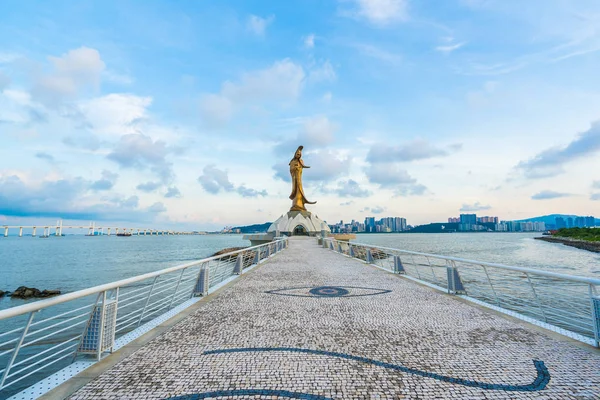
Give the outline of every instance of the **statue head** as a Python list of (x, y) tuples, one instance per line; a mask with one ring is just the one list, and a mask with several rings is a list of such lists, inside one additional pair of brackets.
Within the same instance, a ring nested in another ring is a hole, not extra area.
[(294, 155), (294, 159), (300, 159), (302, 155), (303, 146), (299, 146), (296, 151)]

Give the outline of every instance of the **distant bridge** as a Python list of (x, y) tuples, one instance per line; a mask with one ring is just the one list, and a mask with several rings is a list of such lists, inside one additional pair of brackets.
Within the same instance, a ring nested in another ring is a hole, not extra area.
[(27, 226), (23, 225), (21, 226), (17, 225), (13, 226), (5, 225), (1, 226), (4, 230), (4, 237), (8, 237), (11, 229), (18, 230), (18, 236), (23, 238), (25, 229), (31, 230), (31, 235), (24, 236), (36, 236), (38, 229), (43, 230), (42, 237), (57, 236), (63, 236), (63, 229), (69, 229), (88, 230), (87, 236), (109, 236), (113, 233), (116, 235), (122, 234), (140, 236), (147, 236), (186, 235), (191, 235), (198, 234), (198, 232), (157, 229), (108, 226), (97, 226), (92, 221), (89, 226), (75, 225), (63, 225), (63, 221), (57, 221), (56, 225), (43, 224), (39, 224)]

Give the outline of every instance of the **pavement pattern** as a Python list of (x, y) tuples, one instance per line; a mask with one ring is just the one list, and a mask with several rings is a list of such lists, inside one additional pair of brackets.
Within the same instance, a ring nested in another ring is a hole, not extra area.
[(500, 316), (384, 271), (319, 247), (314, 239), (293, 237), (287, 249), (218, 292), (190, 316), (82, 388), (72, 396), (72, 400), (95, 399), (285, 399), (600, 399), (600, 351), (560, 339), (521, 322)]

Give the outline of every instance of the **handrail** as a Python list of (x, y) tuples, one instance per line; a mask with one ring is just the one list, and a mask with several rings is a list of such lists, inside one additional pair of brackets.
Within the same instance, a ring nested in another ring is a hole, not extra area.
[[(109, 290), (115, 289), (130, 284), (138, 282), (169, 273), (188, 268), (214, 260), (237, 254), (258, 248), (265, 245), (263, 244), (226, 253), (219, 255), (164, 269), (109, 283), (88, 288), (46, 299), (3, 310), (0, 310), (0, 320), (38, 311), (45, 308)], [(286, 239), (281, 239), (276, 242), (278, 242)]]
[[(58, 362), (69, 364), (67, 358), (71, 358), (70, 364), (80, 357), (93, 357), (97, 362), (115, 350), (116, 340), (127, 341), (146, 331), (148, 326), (139, 331), (134, 330), (142, 324), (150, 323), (150, 328), (159, 315), (188, 306), (237, 275), (243, 274), (245, 268), (258, 264), (288, 247), (288, 238), (278, 238), (272, 242), (240, 249), (148, 273), (88, 288), (0, 311), (0, 320), (9, 330), (0, 334), (4, 341), (0, 343), (0, 367), (0, 392), (12, 386), (13, 390), (17, 390), (16, 384), (41, 371), (48, 375), (61, 368)], [(59, 313), (32, 323), (36, 313), (56, 305), (76, 307), (66, 312), (62, 308), (54, 309)], [(96, 299), (91, 303), (81, 308), (82, 299), (91, 297)], [(89, 311), (72, 316), (71, 314), (87, 307)], [(10, 321), (22, 326), (16, 329), (10, 329)], [(118, 299), (124, 294), (128, 299), (122, 302)], [(149, 286), (141, 282), (153, 282)], [(22, 317), (17, 320), (10, 320), (14, 317)]]
[[(600, 279), (574, 275), (570, 275), (522, 267), (510, 266), (502, 264), (492, 263), (441, 255), (426, 253), (404, 250), (368, 244), (363, 243), (349, 242), (349, 245), (354, 245), (404, 253), (405, 254), (417, 255), (439, 259), (491, 267), (527, 273), (532, 273), (548, 277), (558, 278), (571, 281), (596, 285), (600, 285)], [(326, 241), (334, 241), (339, 242), (335, 239), (329, 238), (325, 238)]]
[[(398, 249), (362, 243), (339, 241), (334, 238), (322, 238), (324, 247), (363, 261), (397, 274), (403, 274), (408, 277), (445, 290), (450, 294), (463, 296), (467, 299), (505, 310), (518, 318), (539, 321), (544, 327), (600, 348), (600, 292), (600, 279), (566, 274), (467, 259)], [(437, 277), (433, 266), (446, 269), (446, 274)], [(434, 265), (430, 260), (443, 260), (445, 265)], [(540, 277), (552, 278), (550, 282), (540, 279)], [(531, 279), (538, 278), (536, 282)]]

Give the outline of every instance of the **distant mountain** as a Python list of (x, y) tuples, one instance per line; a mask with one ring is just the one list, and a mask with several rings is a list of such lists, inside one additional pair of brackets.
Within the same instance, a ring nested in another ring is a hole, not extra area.
[[(519, 220), (514, 221), (517, 222), (543, 222), (546, 224), (554, 225), (557, 222), (555, 221), (557, 217), (561, 217), (565, 219), (565, 220), (570, 217), (571, 218), (576, 218), (577, 216), (578, 215), (556, 214), (552, 214), (548, 215), (540, 216)], [(596, 225), (600, 224), (600, 219), (596, 219)]]
[(261, 233), (266, 232), (269, 227), (272, 223), (273, 222), (267, 222), (263, 224), (256, 224), (245, 226), (234, 227), (233, 229), (240, 229), (241, 234), (242, 233)]

